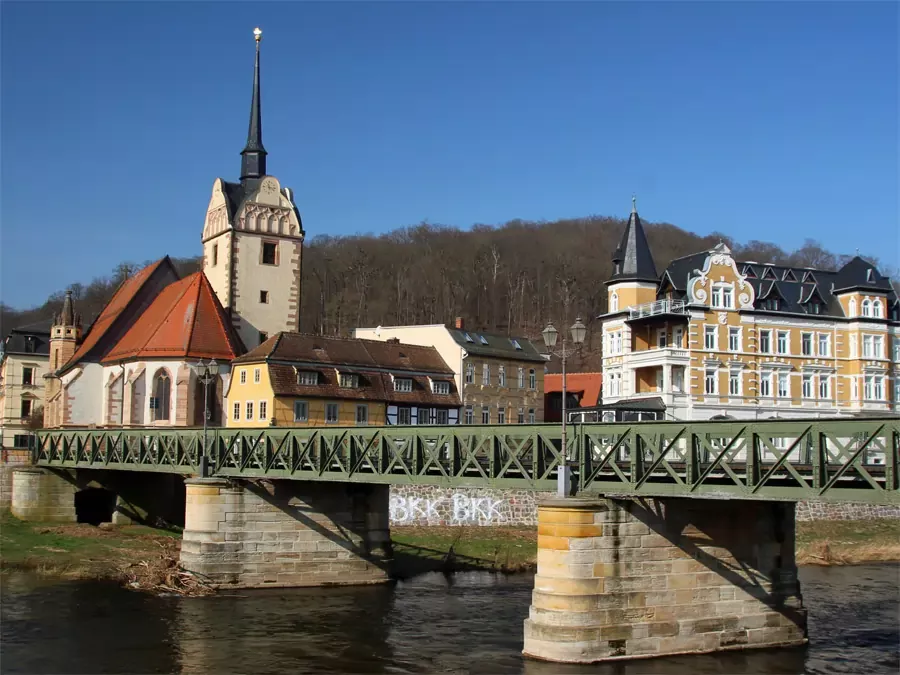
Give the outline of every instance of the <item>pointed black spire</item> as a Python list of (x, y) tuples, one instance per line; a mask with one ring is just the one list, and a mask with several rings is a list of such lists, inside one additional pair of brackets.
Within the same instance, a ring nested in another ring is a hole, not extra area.
[(615, 283), (625, 281), (658, 282), (658, 277), (643, 227), (636, 208), (636, 197), (632, 197), (633, 204), (631, 213), (620, 243), (613, 256), (613, 274), (607, 283)]
[(253, 30), (256, 42), (256, 51), (251, 108), (247, 142), (245, 147), (241, 153), (242, 157), (240, 181), (260, 178), (266, 174), (266, 159), (267, 153), (262, 142), (261, 102), (260, 97), (260, 44), (262, 32), (258, 27)]

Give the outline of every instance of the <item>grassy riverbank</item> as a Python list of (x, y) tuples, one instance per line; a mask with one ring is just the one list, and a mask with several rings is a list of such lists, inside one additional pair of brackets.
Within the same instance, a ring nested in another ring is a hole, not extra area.
[[(184, 592), (200, 592), (192, 580), (178, 573), (177, 564), (180, 533), (137, 526), (127, 526), (104, 529), (87, 525), (24, 523), (3, 510), (0, 514), (0, 569), (25, 569), (60, 578), (109, 578), (136, 588)], [(532, 570), (536, 566), (537, 528), (489, 527), (393, 527), (395, 571), (401, 578), (427, 571), (493, 570), (511, 572)], [(797, 524), (797, 560), (799, 564), (820, 565), (839, 565), (900, 560), (900, 520), (875, 520), (871, 521), (835, 521), (803, 522)]]

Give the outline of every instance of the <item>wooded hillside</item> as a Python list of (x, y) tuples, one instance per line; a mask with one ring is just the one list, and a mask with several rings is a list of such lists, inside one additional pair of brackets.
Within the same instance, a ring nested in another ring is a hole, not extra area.
[[(600, 367), (596, 357), (599, 339), (595, 317), (607, 310), (605, 281), (611, 274), (611, 256), (621, 236), (626, 221), (616, 218), (595, 216), (549, 222), (511, 221), (501, 226), (476, 225), (470, 230), (424, 223), (383, 234), (340, 237), (311, 236), (304, 250), (301, 319), (302, 331), (346, 336), (357, 326), (451, 323), (457, 315), (465, 318), (468, 327), (540, 339), (540, 331), (550, 319), (561, 329), (580, 315), (590, 330), (586, 354), (572, 365), (580, 369)], [(710, 248), (722, 240), (742, 259), (834, 269), (848, 257), (830, 253), (810, 239), (797, 251), (787, 252), (772, 243), (752, 241), (742, 244), (727, 235), (714, 233), (704, 238), (667, 223), (644, 224), (659, 272), (673, 259)], [(109, 277), (98, 277), (88, 284), (72, 284), (78, 308), (87, 323), (98, 313), (120, 282), (141, 266), (122, 262)], [(40, 307), (21, 312), (0, 304), (0, 323), (5, 334), (11, 328), (47, 318), (60, 308), (64, 290), (53, 295)], [(199, 269), (199, 257), (175, 260), (182, 274)]]

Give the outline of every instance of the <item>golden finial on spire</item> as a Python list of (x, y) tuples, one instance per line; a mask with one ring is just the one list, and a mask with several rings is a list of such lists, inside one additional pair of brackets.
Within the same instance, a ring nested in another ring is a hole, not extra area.
[(253, 31), (254, 36), (257, 44), (258, 45), (261, 40), (262, 32), (262, 31), (259, 27), (255, 27)]

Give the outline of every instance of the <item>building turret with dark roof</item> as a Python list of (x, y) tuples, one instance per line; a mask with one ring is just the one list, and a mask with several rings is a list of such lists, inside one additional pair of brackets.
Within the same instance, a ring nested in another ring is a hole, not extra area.
[(613, 267), (613, 274), (606, 283), (608, 288), (608, 313), (616, 313), (625, 307), (652, 302), (656, 299), (658, 284), (658, 276), (643, 226), (636, 207), (636, 198), (632, 197), (632, 209), (621, 240), (612, 257)]

